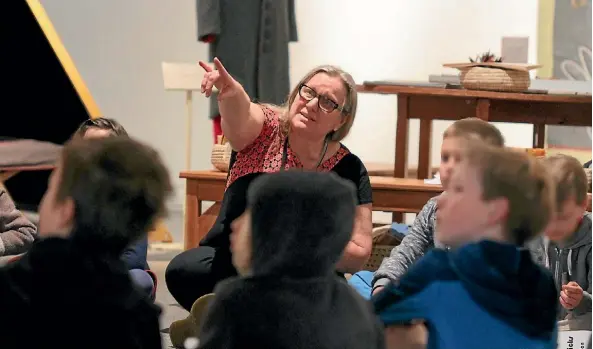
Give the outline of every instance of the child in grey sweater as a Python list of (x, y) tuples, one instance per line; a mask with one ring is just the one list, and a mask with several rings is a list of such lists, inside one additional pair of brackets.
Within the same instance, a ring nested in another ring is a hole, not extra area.
[[(435, 247), (441, 247), (438, 242), (433, 241), (436, 223), (437, 196), (428, 201), (418, 214), (409, 232), (403, 239), (400, 245), (392, 249), (390, 256), (384, 259), (379, 269), (375, 272), (372, 283), (372, 293), (375, 294), (391, 281), (397, 283), (411, 265), (424, 255), (427, 251)], [(504, 147), (504, 139), (501, 133), (494, 125), (477, 118), (466, 118), (455, 122), (443, 133), (443, 142), (441, 148), (441, 161), (439, 169), (439, 175), (443, 189), (447, 190), (449, 179), (453, 169), (460, 160), (460, 140), (464, 138), (475, 138), (493, 146)]]
[(4, 187), (0, 185), (0, 257), (11, 256), (20, 254), (26, 252), (34, 241), (37, 235), (37, 227), (27, 219), (16, 207), (12, 199)]
[(558, 154), (545, 159), (543, 162), (555, 182), (556, 188), (556, 203), (557, 211), (552, 220), (545, 230), (543, 235), (536, 238), (527, 245), (531, 251), (536, 261), (551, 271), (559, 294), (557, 319), (561, 330), (591, 330), (592, 296), (591, 278), (592, 274), (591, 268), (592, 238), (591, 232), (592, 226), (591, 214), (586, 212), (587, 202), (587, 180), (584, 170), (578, 160), (568, 155)]

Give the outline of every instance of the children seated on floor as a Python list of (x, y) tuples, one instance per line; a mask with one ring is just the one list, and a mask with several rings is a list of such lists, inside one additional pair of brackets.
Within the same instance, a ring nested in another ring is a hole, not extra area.
[(165, 201), (171, 190), (170, 177), (159, 156), (153, 149), (126, 137), (87, 140), (75, 139), (64, 146), (59, 164), (50, 177), (47, 190), (41, 202), (39, 212), (39, 241), (20, 259), (0, 269), (0, 328), (2, 332), (0, 342), (2, 348), (161, 348), (158, 317), (161, 310), (133, 285), (125, 265), (120, 258), (122, 252), (129, 244), (145, 235), (147, 230), (165, 211)]
[[(435, 220), (438, 204), (438, 196), (429, 200), (417, 216), (407, 235), (403, 239), (400, 245), (394, 248), (389, 257), (384, 258), (379, 269), (374, 274), (371, 285), (373, 293), (376, 293), (389, 282), (396, 282), (402, 277), (409, 267), (425, 254), (429, 250), (436, 246), (443, 247), (439, 242), (434, 240)], [(471, 137), (496, 147), (504, 147), (504, 139), (501, 133), (494, 125), (477, 118), (465, 118), (455, 122), (444, 131), (441, 149), (441, 162), (439, 168), (439, 173), (441, 184), (444, 190), (448, 190), (450, 177), (459, 160), (460, 144), (462, 139)], [(360, 287), (358, 289), (364, 297), (371, 298), (371, 287)]]
[(354, 185), (334, 174), (296, 171), (286, 171), (264, 175), (254, 180), (248, 190), (246, 212), (232, 223), (231, 246), (234, 264), (241, 276), (221, 282), (217, 287), (199, 338), (201, 348), (315, 348), (319, 349), (384, 348), (382, 328), (371, 308), (344, 280), (336, 275), (335, 267), (352, 235), (357, 198)]
[(536, 260), (550, 270), (555, 280), (557, 289), (559, 293), (558, 316), (560, 330), (591, 330), (591, 314), (592, 310), (591, 293), (591, 262), (592, 240), (591, 232), (592, 226), (591, 213), (586, 212), (588, 184), (584, 169), (577, 159), (567, 155), (558, 154), (543, 160), (544, 165), (554, 180), (556, 187), (556, 213), (546, 229), (544, 236), (539, 237), (528, 244)]
[(422, 325), (408, 325), (423, 321), (428, 331), (427, 348), (519, 348), (528, 349), (557, 348), (556, 316), (557, 294), (552, 277), (548, 271), (534, 263), (528, 250), (519, 247), (543, 231), (555, 209), (553, 183), (542, 164), (529, 155), (511, 150), (491, 147), (474, 141), (467, 141), (463, 148), (460, 163), (453, 169), (448, 189), (438, 200), (436, 239), (452, 249), (433, 249), (409, 269), (397, 284), (391, 283), (373, 297), (375, 310), (386, 327), (387, 348), (399, 348), (403, 346), (401, 334)]
[(18, 255), (27, 251), (36, 238), (37, 234), (37, 228), (23, 213), (18, 210), (9, 194), (0, 183), (0, 259), (6, 262), (13, 256)]
[[(122, 254), (121, 258), (127, 266), (131, 277), (136, 285), (154, 300), (156, 293), (156, 277), (151, 273), (149, 273), (149, 266), (147, 262), (148, 240), (147, 234), (144, 234), (138, 241), (134, 241), (131, 245), (126, 248)], [(114, 119), (104, 118), (87, 119), (79, 126), (78, 130), (74, 133), (73, 138), (84, 138), (86, 139), (119, 136), (128, 137), (128, 134), (124, 127)]]

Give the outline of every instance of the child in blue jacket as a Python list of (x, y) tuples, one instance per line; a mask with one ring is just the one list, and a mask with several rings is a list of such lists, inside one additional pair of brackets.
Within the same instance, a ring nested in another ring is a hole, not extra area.
[[(390, 284), (372, 299), (376, 311), (385, 326), (387, 348), (401, 347), (405, 341), (425, 342), (427, 348), (493, 348), (552, 349), (557, 347), (556, 305), (558, 296), (551, 273), (535, 264), (528, 250), (520, 248), (525, 242), (543, 231), (554, 211), (554, 187), (550, 177), (541, 164), (526, 154), (506, 149), (494, 148), (468, 140), (461, 157), (461, 163), (454, 169), (447, 192), (440, 196), (438, 202), (436, 239), (451, 247), (451, 250), (433, 249), (407, 271), (398, 284)], [(417, 330), (418, 326), (426, 326), (428, 338), (409, 338), (409, 332)]]

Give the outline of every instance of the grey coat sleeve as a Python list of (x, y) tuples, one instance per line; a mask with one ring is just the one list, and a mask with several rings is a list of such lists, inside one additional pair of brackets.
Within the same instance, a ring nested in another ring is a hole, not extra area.
[(197, 12), (197, 24), (198, 40), (202, 40), (205, 36), (210, 35), (216, 35), (220, 34), (221, 27), (220, 20), (220, 0), (197, 0), (196, 6)]
[(34, 241), (37, 234), (37, 227), (27, 219), (15, 206), (8, 193), (4, 190), (0, 188), (0, 256), (13, 255), (24, 253)]
[(373, 289), (380, 286), (384, 286), (390, 282), (397, 282), (412, 264), (426, 253), (430, 248), (434, 247), (434, 231), (436, 207), (436, 197), (429, 200), (417, 216), (409, 232), (403, 239), (400, 245), (393, 248), (390, 255), (383, 260), (379, 269), (374, 273), (373, 282)]
[(298, 41), (298, 35), (296, 19), (295, 0), (289, 0), (289, 6), (288, 4), (289, 14), (288, 13), (289, 17), (288, 16), (289, 22), (289, 40), (290, 42), (294, 42)]

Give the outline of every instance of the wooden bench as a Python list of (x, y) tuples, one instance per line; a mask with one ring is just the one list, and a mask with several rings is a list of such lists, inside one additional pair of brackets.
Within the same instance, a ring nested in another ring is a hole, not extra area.
[[(180, 178), (186, 179), (186, 206), (184, 243), (185, 249), (195, 247), (212, 227), (220, 211), (220, 202), (223, 198), (226, 182), (227, 173), (210, 170), (204, 171), (185, 171), (180, 173)], [(413, 179), (402, 179), (389, 177), (371, 176), (371, 184), (373, 189), (374, 211), (416, 213), (420, 211), (424, 205), (430, 198), (439, 194), (442, 190), (439, 185), (425, 184), (423, 180)], [(211, 207), (203, 211), (203, 201), (215, 202)]]
[[(369, 162), (365, 162), (364, 164), (367, 169), (369, 176), (374, 176), (395, 177), (394, 167), (394, 163)], [(417, 167), (413, 167), (408, 169), (407, 178), (417, 178), (417, 171), (418, 171)], [(438, 167), (433, 167), (429, 170), (431, 171), (431, 175), (438, 172)]]

